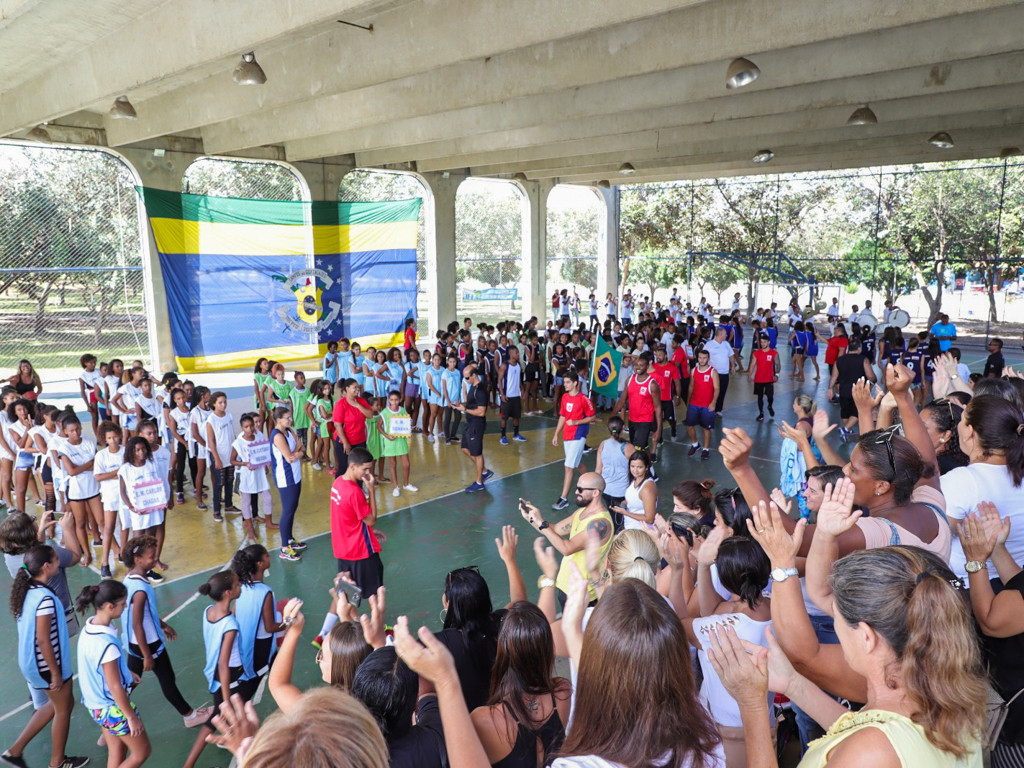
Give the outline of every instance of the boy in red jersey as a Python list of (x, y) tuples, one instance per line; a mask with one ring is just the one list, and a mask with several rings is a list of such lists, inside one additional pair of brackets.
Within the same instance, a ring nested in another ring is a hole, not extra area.
[(557, 447), (560, 431), (562, 434), (565, 454), (563, 487), (559, 499), (552, 505), (552, 509), (559, 510), (568, 508), (567, 498), (574, 473), (580, 465), (590, 424), (597, 419), (595, 410), (589, 398), (580, 393), (580, 376), (575, 370), (569, 369), (563, 377), (565, 391), (559, 405), (559, 419), (551, 444)]
[(748, 374), (748, 381), (754, 382), (754, 393), (757, 397), (759, 411), (758, 422), (764, 421), (764, 400), (767, 396), (769, 414), (774, 419), (774, 384), (778, 379), (778, 375), (781, 369), (781, 364), (778, 350), (770, 348), (770, 341), (767, 336), (763, 335), (758, 338), (759, 348), (754, 351), (752, 362)]
[(714, 404), (718, 396), (719, 388), (718, 372), (710, 365), (710, 354), (702, 348), (697, 354), (697, 365), (694, 369), (690, 381), (689, 396), (686, 420), (687, 433), (691, 443), (687, 456), (693, 456), (700, 447), (696, 437), (696, 427), (699, 423), (703, 430), (704, 445), (701, 460), (709, 460), (711, 437), (715, 419)]

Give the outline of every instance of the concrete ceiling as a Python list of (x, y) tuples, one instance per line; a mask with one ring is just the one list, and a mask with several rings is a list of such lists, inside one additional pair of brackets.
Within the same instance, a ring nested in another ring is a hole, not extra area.
[[(591, 183), (604, 178), (616, 183), (986, 157), (1024, 143), (1024, 7), (1020, 0), (706, 0), (513, 0), (501, 3), (474, 0), (12, 0), (0, 0), (0, 135), (16, 135), (47, 121), (55, 138), (122, 146), (188, 143), (204, 152), (302, 161), (331, 157), (356, 166), (466, 171), (471, 174)], [(725, 68), (738, 55), (755, 60), (763, 73), (752, 85), (731, 92), (725, 88)], [(269, 80), (264, 86), (240, 87), (230, 77), (241, 53), (253, 49)], [(105, 116), (113, 98), (128, 94), (140, 117), (133, 122)], [(845, 126), (849, 113), (868, 102), (878, 116), (877, 126)], [(952, 133), (956, 148), (939, 151), (926, 141), (940, 129)], [(753, 165), (751, 156), (764, 147), (777, 155), (769, 165)], [(374, 25), (372, 33), (341, 24), (338, 20)], [(617, 174), (623, 161), (637, 167), (635, 176)]]

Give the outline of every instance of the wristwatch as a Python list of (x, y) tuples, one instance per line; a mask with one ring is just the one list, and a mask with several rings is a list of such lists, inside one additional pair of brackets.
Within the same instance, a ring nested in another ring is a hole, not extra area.
[(790, 568), (776, 568), (771, 571), (771, 579), (776, 582), (782, 582), (793, 576), (798, 576), (798, 570), (794, 567)]
[(541, 575), (538, 579), (537, 585), (539, 589), (549, 588), (555, 586), (555, 579)]
[(980, 571), (986, 568), (986, 563), (979, 561), (974, 560), (966, 562), (965, 566), (965, 570), (969, 573), (975, 573)]
[(550, 523), (549, 522), (545, 520), (546, 521), (542, 521), (540, 525), (538, 526), (538, 530), (543, 530), (549, 527)]

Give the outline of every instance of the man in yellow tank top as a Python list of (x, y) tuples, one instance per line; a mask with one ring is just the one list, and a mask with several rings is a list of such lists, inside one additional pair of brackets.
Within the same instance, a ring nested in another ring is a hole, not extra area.
[[(547, 538), (550, 543), (563, 557), (555, 582), (556, 592), (560, 603), (564, 609), (571, 565), (574, 561), (582, 574), (588, 578), (586, 559), (586, 544), (589, 536), (594, 535), (600, 542), (598, 570), (603, 571), (608, 550), (612, 541), (613, 521), (602, 499), (605, 482), (599, 473), (590, 472), (580, 475), (575, 492), (576, 512), (555, 524), (544, 520), (539, 509), (528, 501), (520, 500), (521, 514), (532, 526)], [(589, 586), (588, 593), (589, 601), (596, 601), (597, 595), (594, 586)]]

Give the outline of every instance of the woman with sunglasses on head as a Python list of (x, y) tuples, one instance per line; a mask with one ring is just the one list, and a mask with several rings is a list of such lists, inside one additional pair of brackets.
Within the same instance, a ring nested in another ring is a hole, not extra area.
[(969, 457), (961, 450), (958, 427), (963, 417), (964, 407), (952, 399), (942, 398), (927, 404), (921, 411), (921, 416), (936, 452), (940, 475), (944, 475), (954, 469), (965, 466), (969, 463)]

